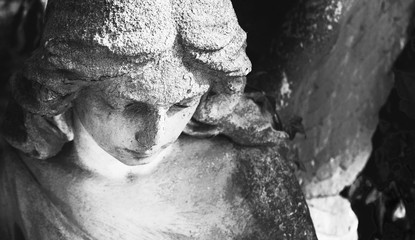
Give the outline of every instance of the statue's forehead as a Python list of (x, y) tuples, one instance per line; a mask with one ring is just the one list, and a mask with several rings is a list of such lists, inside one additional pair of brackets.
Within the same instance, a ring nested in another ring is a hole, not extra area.
[(188, 69), (178, 58), (162, 58), (155, 62), (149, 63), (134, 72), (130, 72), (122, 76), (107, 80), (103, 86), (105, 95), (115, 101), (119, 100), (122, 101), (128, 100), (140, 102), (145, 102), (158, 105), (170, 105), (191, 97), (200, 96), (207, 92), (210, 86), (210, 81), (206, 75), (200, 71)]

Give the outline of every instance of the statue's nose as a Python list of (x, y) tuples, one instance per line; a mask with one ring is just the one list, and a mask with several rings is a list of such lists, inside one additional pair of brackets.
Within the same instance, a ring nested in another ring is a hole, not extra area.
[(167, 114), (166, 113), (167, 111), (163, 108), (152, 108), (147, 114), (146, 118), (144, 118), (144, 123), (140, 128), (135, 134), (135, 138), (138, 143), (139, 148), (143, 151), (150, 151), (156, 146), (163, 142), (163, 137), (165, 130), (166, 132), (165, 126)]

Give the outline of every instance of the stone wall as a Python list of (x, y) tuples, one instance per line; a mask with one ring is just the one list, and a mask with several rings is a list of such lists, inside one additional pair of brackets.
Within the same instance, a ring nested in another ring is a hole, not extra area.
[[(292, 145), (292, 160), (297, 162), (299, 179), (308, 198), (336, 195), (346, 186), (350, 185), (364, 166), (371, 152), (371, 138), (377, 124), (378, 112), (392, 88), (393, 80), (391, 72), (391, 66), (406, 42), (406, 31), (412, 10), (413, 0), (387, 1), (322, 0), (320, 1), (299, 1), (298, 6), (290, 8), (285, 20), (280, 21), (280, 25), (273, 26), (276, 32), (271, 36), (270, 47), (257, 62), (262, 66), (253, 66), (254, 70), (249, 77), (248, 84), (254, 88), (263, 90), (269, 97), (275, 100), (275, 106), (283, 123), (288, 128), (295, 128), (300, 132), (304, 130), (305, 136), (297, 135)], [(299, 116), (303, 119), (302, 127), (299, 123)], [(277, 22), (280, 16), (273, 19)]]

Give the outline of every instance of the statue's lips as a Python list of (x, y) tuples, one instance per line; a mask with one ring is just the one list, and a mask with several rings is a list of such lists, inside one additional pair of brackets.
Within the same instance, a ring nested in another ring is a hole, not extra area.
[(159, 152), (157, 151), (153, 151), (149, 153), (148, 152), (146, 153), (135, 151), (128, 149), (124, 148), (125, 151), (133, 155), (138, 158), (145, 158), (150, 157), (157, 153)]
[(124, 148), (124, 150), (132, 155), (138, 160), (139, 164), (147, 164), (153, 161), (153, 158), (156, 158), (158, 154), (159, 154), (171, 144), (166, 144), (166, 145), (150, 151), (140, 152)]

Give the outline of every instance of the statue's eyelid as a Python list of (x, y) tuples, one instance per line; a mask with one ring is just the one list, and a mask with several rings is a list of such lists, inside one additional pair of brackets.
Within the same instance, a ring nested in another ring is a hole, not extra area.
[(198, 101), (198, 97), (195, 96), (195, 97), (188, 98), (181, 101), (173, 105), (174, 106), (182, 108), (184, 108), (192, 106), (196, 101), (197, 99)]
[(168, 114), (170, 114), (181, 111), (182, 110), (191, 107), (195, 101), (199, 98), (195, 97), (190, 97), (192, 98), (188, 98), (181, 101), (172, 105), (168, 110)]
[(191, 106), (189, 105), (177, 103), (175, 104), (171, 107), (182, 108), (187, 108)]

